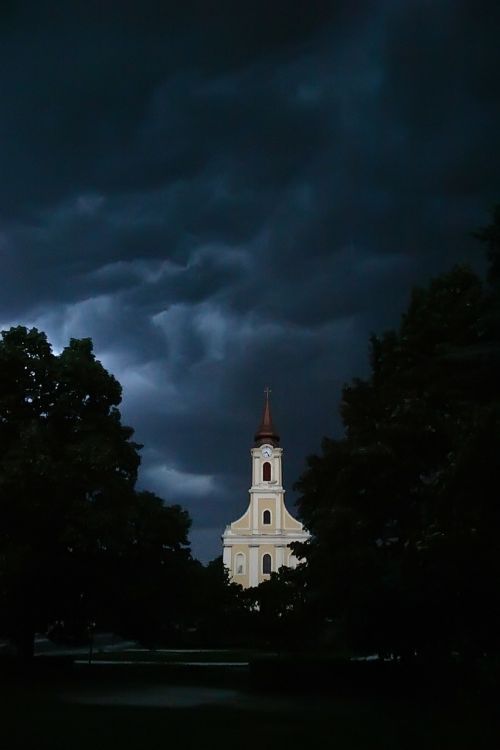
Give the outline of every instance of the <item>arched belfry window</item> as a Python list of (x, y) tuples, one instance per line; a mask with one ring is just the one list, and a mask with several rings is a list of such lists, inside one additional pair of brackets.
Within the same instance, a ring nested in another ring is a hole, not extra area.
[(263, 481), (271, 481), (271, 464), (268, 462), (264, 462), (263, 467)]
[(263, 524), (266, 525), (270, 525), (271, 523), (271, 514), (270, 510), (266, 509), (263, 513)]
[(263, 574), (270, 574), (272, 569), (272, 565), (271, 556), (270, 554), (264, 554), (262, 560), (262, 570)]

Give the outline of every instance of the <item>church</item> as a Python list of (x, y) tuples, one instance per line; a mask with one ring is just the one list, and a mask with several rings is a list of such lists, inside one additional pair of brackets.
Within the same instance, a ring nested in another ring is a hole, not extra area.
[(271, 572), (276, 571), (283, 566), (296, 567), (298, 561), (289, 548), (290, 542), (305, 542), (309, 537), (309, 533), (303, 529), (303, 525), (292, 516), (286, 508), (284, 500), (285, 493), (282, 476), (283, 449), (279, 446), (280, 438), (273, 424), (269, 398), (270, 390), (266, 387), (264, 409), (261, 423), (255, 436), (254, 445), (251, 449), (252, 481), (249, 491), (249, 503), (246, 512), (237, 520), (227, 526), (222, 536), (224, 564), (229, 571), (231, 580), (246, 588), (259, 585), (263, 581), (269, 579)]

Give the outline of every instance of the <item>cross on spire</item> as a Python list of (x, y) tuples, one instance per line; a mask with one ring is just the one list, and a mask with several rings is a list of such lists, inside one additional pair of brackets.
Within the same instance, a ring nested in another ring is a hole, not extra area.
[(268, 401), (269, 397), (269, 395), (270, 395), (272, 391), (270, 387), (269, 389), (269, 386), (267, 386), (264, 388), (264, 392)]

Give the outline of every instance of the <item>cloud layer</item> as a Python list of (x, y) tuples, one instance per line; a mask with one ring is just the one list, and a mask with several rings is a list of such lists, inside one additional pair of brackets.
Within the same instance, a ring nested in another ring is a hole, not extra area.
[(337, 408), (342, 382), (366, 372), (368, 333), (396, 324), (412, 287), (457, 262), (482, 263), (470, 231), (486, 222), (488, 209), (498, 198), (500, 157), (498, 3), (455, 1), (255, 3), (61, 3), (4, 3), (0, 27), (0, 82), (3, 103), (0, 132), (0, 251), (2, 259), (1, 325), (34, 324), (46, 331), (57, 349), (72, 336), (92, 336), (99, 357), (124, 386), (123, 415), (144, 445), (141, 484), (190, 509), (194, 550), (203, 560), (217, 555), (222, 528), (244, 510), (249, 479), (248, 451), (260, 414), (263, 386), (272, 385), (274, 411), (286, 452), (285, 480), (289, 489), (323, 434), (340, 431)]

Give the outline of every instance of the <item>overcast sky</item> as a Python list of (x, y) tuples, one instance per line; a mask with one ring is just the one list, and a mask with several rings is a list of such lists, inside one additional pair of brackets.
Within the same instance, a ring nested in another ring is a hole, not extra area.
[(271, 385), (274, 419), (282, 435), (288, 503), (293, 512), (293, 484), (303, 469), (306, 455), (318, 451), (322, 435), (340, 435), (338, 404), (342, 383), (367, 373), (368, 335), (397, 325), (413, 286), (461, 261), (479, 265), (481, 251), (469, 233), (487, 222), (489, 208), (500, 199), (500, 2), (423, 0), (316, 2), (312, 0), (192, 1), (2, 2), (0, 7), (0, 179), (1, 327), (36, 324), (59, 350), (72, 337), (92, 337), (98, 357), (123, 385), (122, 419), (136, 429), (136, 439), (144, 444), (140, 485), (190, 509), (194, 555), (205, 561), (219, 555), (222, 528), (246, 510), (250, 480), (249, 448), (261, 415), (264, 386)]

